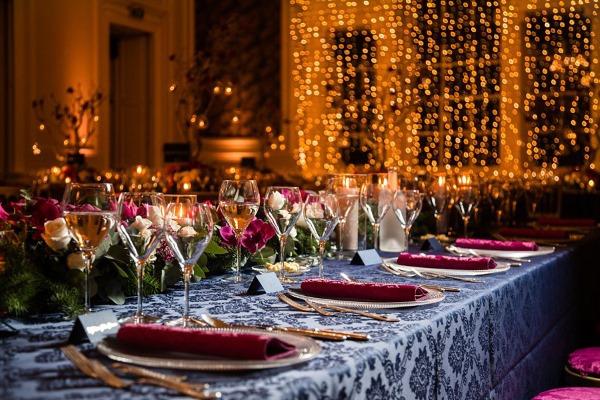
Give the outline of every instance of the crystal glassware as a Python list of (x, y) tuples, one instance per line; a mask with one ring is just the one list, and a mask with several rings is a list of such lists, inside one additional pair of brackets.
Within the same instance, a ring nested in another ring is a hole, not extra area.
[(410, 242), (410, 229), (420, 213), (422, 206), (422, 198), (421, 193), (417, 190), (404, 190), (400, 189), (395, 192), (392, 203), (392, 208), (402, 227), (405, 230), (406, 244), (407, 242), (406, 251), (408, 251), (408, 245)]
[(302, 199), (299, 187), (275, 186), (267, 187), (264, 200), (264, 211), (269, 223), (273, 226), (280, 241), (280, 281), (288, 283), (295, 281), (285, 275), (285, 249), (288, 236), (292, 229), (295, 225), (302, 211)]
[(190, 281), (195, 265), (212, 238), (213, 228), (212, 211), (207, 204), (185, 203), (170, 203), (167, 207), (165, 218), (165, 233), (167, 242), (173, 251), (182, 270), (184, 286), (184, 310), (181, 318), (166, 322), (168, 326), (194, 327), (202, 324), (189, 315), (189, 289)]
[(373, 228), (373, 241), (375, 249), (379, 249), (378, 242), (380, 225), (384, 217), (391, 207), (392, 204), (393, 194), (387, 183), (387, 180), (371, 179), (370, 183), (366, 183), (362, 185), (360, 193), (359, 202)]
[(361, 186), (356, 175), (352, 174), (331, 174), (327, 176), (327, 191), (335, 196), (337, 200), (339, 209), (339, 219), (338, 224), (339, 226), (338, 249), (337, 259), (344, 259), (344, 231), (349, 215), (358, 202)]
[(224, 180), (221, 185), (218, 198), (219, 209), (234, 232), (236, 239), (236, 251), (237, 257), (236, 272), (234, 276), (228, 279), (236, 282), (240, 282), (249, 279), (241, 275), (241, 239), (245, 230), (254, 218), (260, 206), (260, 194), (255, 180)]
[(449, 206), (452, 199), (450, 187), (447, 182), (445, 176), (440, 175), (435, 179), (430, 182), (427, 186), (426, 198), (433, 211), (436, 222), (436, 234), (438, 235), (443, 234), (443, 221), (442, 221), (444, 213)]
[(119, 195), (118, 212), (121, 218), (121, 223), (117, 224), (117, 230), (122, 241), (128, 250), (136, 266), (137, 280), (137, 309), (134, 315), (124, 319), (121, 323), (154, 323), (161, 319), (152, 315), (144, 314), (142, 308), (143, 284), (144, 270), (148, 261), (153, 254), (164, 233), (164, 218), (165, 202), (162, 194), (154, 192), (124, 192)]
[(117, 202), (112, 184), (106, 183), (95, 183), (91, 184), (81, 183), (69, 183), (66, 187), (62, 202), (62, 213), (72, 237), (76, 240), (84, 259), (84, 312), (91, 312), (89, 282), (89, 276), (95, 252), (98, 247), (118, 222)]
[(468, 237), (468, 224), (473, 211), (477, 207), (479, 200), (479, 191), (476, 185), (472, 184), (461, 184), (460, 181), (456, 188), (454, 205), (458, 210), (462, 218), (464, 227), (464, 238)]
[(304, 217), (311, 233), (318, 242), (319, 248), (319, 277), (322, 278), (324, 274), (323, 266), (325, 247), (328, 239), (338, 223), (339, 219), (340, 211), (336, 196), (331, 194), (309, 194), (305, 200), (303, 209)]

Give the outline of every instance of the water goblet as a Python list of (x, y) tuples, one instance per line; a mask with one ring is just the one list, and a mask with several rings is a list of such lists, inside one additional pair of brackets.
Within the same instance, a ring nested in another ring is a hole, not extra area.
[(338, 223), (340, 211), (336, 196), (329, 194), (309, 194), (304, 202), (303, 211), (306, 222), (314, 238), (318, 241), (319, 249), (318, 259), (319, 263), (319, 278), (323, 278), (323, 264), (325, 248), (328, 239)]
[(302, 199), (299, 187), (275, 186), (267, 187), (264, 200), (264, 211), (270, 224), (274, 227), (280, 242), (280, 281), (287, 283), (294, 282), (294, 280), (285, 276), (285, 249), (288, 236), (298, 219), (302, 210)]
[(136, 266), (137, 278), (137, 308), (134, 315), (126, 318), (119, 322), (126, 323), (156, 323), (160, 317), (144, 314), (142, 310), (143, 280), (145, 266), (154, 252), (164, 233), (164, 212), (165, 206), (163, 194), (154, 192), (124, 192), (119, 195), (118, 212), (121, 218), (121, 223), (117, 225), (117, 230), (122, 241), (128, 250)]
[(189, 289), (190, 281), (195, 265), (212, 238), (213, 228), (212, 212), (209, 205), (197, 203), (169, 203), (165, 218), (165, 233), (167, 242), (173, 251), (182, 270), (184, 286), (184, 310), (181, 318), (166, 323), (171, 326), (192, 327), (203, 325), (189, 315)]
[(378, 241), (380, 224), (390, 208), (392, 203), (393, 194), (386, 181), (371, 181), (373, 182), (363, 184), (360, 193), (359, 202), (373, 228), (373, 241), (375, 249), (379, 249)]
[(238, 283), (248, 279), (241, 274), (241, 240), (245, 230), (254, 218), (260, 205), (260, 194), (255, 180), (224, 180), (221, 185), (218, 198), (219, 209), (234, 232), (236, 239), (236, 251), (237, 257), (236, 272), (234, 276), (228, 279)]
[(117, 203), (113, 187), (110, 183), (95, 183), (91, 184), (81, 183), (69, 183), (66, 187), (62, 202), (62, 211), (67, 227), (81, 250), (84, 261), (84, 311), (87, 313), (91, 312), (90, 300), (89, 277), (95, 252), (98, 247), (118, 222), (118, 216)]
[(420, 213), (422, 206), (422, 198), (421, 193), (417, 190), (404, 190), (400, 189), (395, 192), (392, 203), (392, 208), (402, 227), (405, 231), (406, 243), (407, 243), (406, 250), (408, 253), (408, 245), (410, 242), (410, 229)]
[(327, 191), (335, 196), (338, 202), (339, 212), (338, 230), (339, 234), (338, 240), (339, 244), (338, 249), (338, 259), (344, 259), (344, 230), (348, 217), (353, 209), (357, 204), (361, 186), (357, 177), (352, 174), (331, 174), (327, 176)]
[(479, 193), (478, 188), (474, 185), (466, 185), (462, 184), (464, 185), (460, 185), (456, 188), (455, 201), (455, 206), (458, 210), (462, 218), (464, 227), (464, 237), (467, 238), (468, 236), (468, 225), (471, 215), (473, 211), (477, 206), (479, 202)]

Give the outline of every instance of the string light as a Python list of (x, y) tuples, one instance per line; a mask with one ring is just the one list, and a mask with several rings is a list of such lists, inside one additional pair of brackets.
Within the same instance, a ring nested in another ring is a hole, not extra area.
[[(599, 113), (597, 81), (591, 68), (599, 62), (594, 58), (591, 23), (599, 14), (598, 1), (566, 0), (550, 4), (546, 1), (492, 0), (386, 1), (289, 0), (293, 13), (290, 20), (290, 37), (294, 46), (292, 71), (298, 144), (294, 157), (306, 177), (339, 170), (371, 170), (400, 165), (407, 171), (418, 170), (457, 172), (465, 168), (478, 170), (480, 176), (492, 172), (496, 176), (510, 177), (519, 171), (537, 168), (557, 169), (561, 153), (573, 147), (582, 154), (589, 154), (596, 127), (593, 116)], [(560, 112), (584, 117), (560, 121), (543, 118), (535, 99), (544, 99), (545, 104), (559, 104), (558, 91), (570, 96)], [(558, 37), (565, 38), (571, 47), (556, 54)], [(562, 137), (549, 143), (543, 142), (564, 127)], [(579, 88), (577, 94), (567, 94), (575, 87)], [(523, 54), (519, 43), (524, 43)]]

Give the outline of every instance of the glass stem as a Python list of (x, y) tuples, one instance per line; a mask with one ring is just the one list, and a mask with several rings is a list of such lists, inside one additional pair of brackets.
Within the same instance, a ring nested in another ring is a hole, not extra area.
[(468, 229), (469, 217), (467, 216), (468, 217), (463, 217), (464, 227), (464, 237), (467, 238), (468, 236)]
[(84, 312), (87, 313), (91, 312), (91, 308), (89, 290), (89, 275), (91, 268), (92, 260), (93, 256), (92, 252), (84, 251), (82, 253), (84, 260)]
[(404, 228), (405, 232), (406, 248), (405, 252), (406, 250), (407, 254), (409, 252), (410, 238), (410, 234), (411, 226), (407, 226)]
[(326, 240), (319, 240), (319, 273), (318, 277), (323, 279), (324, 273), (324, 257), (326, 242)]
[(143, 289), (143, 285), (144, 267), (145, 263), (140, 261), (136, 263), (137, 275), (137, 307), (136, 316), (142, 316), (142, 305)]
[(344, 247), (343, 242), (344, 238), (344, 234), (345, 220), (341, 220), (338, 222), (339, 232), (339, 238), (338, 243), (339, 241), (338, 252), (338, 259), (343, 259), (343, 255)]
[(237, 260), (236, 267), (236, 280), (237, 282), (241, 281), (241, 240), (243, 233), (244, 232), (239, 232), (241, 233), (236, 233), (236, 262)]
[(435, 216), (436, 224), (436, 234), (439, 235), (446, 232), (442, 232), (443, 228), (442, 223), (442, 214), (438, 214)]
[(379, 250), (379, 235), (380, 223), (374, 223), (373, 226), (373, 241), (374, 241), (373, 245), (376, 250)]
[(287, 238), (287, 235), (281, 235), (279, 239), (280, 239), (280, 278), (283, 280), (285, 277), (285, 250)]
[(183, 270), (184, 288), (184, 302), (183, 321), (189, 319), (189, 287), (191, 275), (193, 270), (193, 266), (185, 265)]

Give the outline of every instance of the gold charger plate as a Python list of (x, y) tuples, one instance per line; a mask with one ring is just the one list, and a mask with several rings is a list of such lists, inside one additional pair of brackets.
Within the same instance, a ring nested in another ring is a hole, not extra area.
[(107, 337), (98, 344), (97, 349), (100, 353), (115, 361), (150, 367), (156, 367), (188, 370), (219, 371), (255, 370), (285, 367), (308, 361), (320, 353), (321, 347), (313, 338), (281, 332), (270, 332), (262, 330), (254, 329), (200, 328), (206, 330), (212, 330), (226, 332), (251, 333), (274, 337), (293, 345), (297, 348), (297, 352), (285, 358), (273, 360), (241, 360), (211, 357), (194, 354), (159, 351), (132, 347), (118, 342), (115, 337)]

